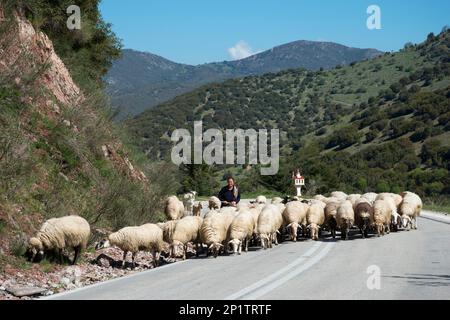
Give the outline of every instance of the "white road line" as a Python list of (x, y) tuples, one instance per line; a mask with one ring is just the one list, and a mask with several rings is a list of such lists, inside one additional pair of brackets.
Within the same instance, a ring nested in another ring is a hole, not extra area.
[(294, 261), (285, 267), (281, 269), (267, 277), (227, 297), (223, 300), (236, 300), (264, 286), (274, 280), (278, 277), (283, 275), (284, 273), (289, 271), (293, 268), (297, 267), (313, 254), (321, 246), (321, 242), (318, 242), (314, 244), (315, 245), (299, 258)]
[(110, 284), (119, 281), (127, 280), (128, 279), (139, 276), (144, 276), (150, 273), (154, 273), (159, 271), (163, 271), (167, 269), (193, 260), (183, 260), (181, 261), (172, 263), (159, 267), (145, 271), (137, 272), (133, 274), (115, 278), (113, 279), (97, 283), (87, 286), (68, 291), (63, 292), (61, 293), (40, 298), (37, 300), (57, 300), (62, 297), (65, 296), (80, 292), (81, 291), (88, 290), (97, 287)]
[(310, 259), (304, 264), (299, 267), (301, 268), (296, 269), (291, 272), (287, 273), (286, 275), (279, 279), (267, 285), (252, 293), (240, 298), (243, 299), (254, 300), (259, 298), (263, 296), (282, 285), (291, 279), (299, 275), (310, 268), (318, 262), (324, 257), (326, 256), (331, 249), (336, 243), (328, 243), (319, 253)]

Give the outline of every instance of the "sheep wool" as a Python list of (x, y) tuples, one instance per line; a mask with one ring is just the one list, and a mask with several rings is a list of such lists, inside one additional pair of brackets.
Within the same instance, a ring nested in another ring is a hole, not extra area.
[(339, 206), (339, 202), (338, 201), (334, 202), (328, 202), (325, 208), (325, 224), (331, 233), (333, 238), (333, 240), (336, 236), (337, 221), (336, 218), (337, 214), (337, 210)]
[(183, 202), (179, 200), (176, 196), (172, 196), (166, 199), (165, 212), (167, 219), (172, 220), (177, 220), (181, 219), (184, 215), (184, 207)]
[(320, 229), (324, 223), (325, 221), (325, 209), (326, 205), (324, 205), (324, 203), (320, 201), (321, 202), (312, 203), (307, 212), (306, 218), (308, 227), (306, 228), (309, 228), (311, 233), (311, 239), (313, 240), (317, 240), (319, 239)]
[(281, 227), (283, 219), (279, 208), (275, 205), (270, 204), (265, 206), (262, 210), (258, 218), (257, 227), (257, 233), (261, 239), (262, 245), (264, 249), (271, 248), (273, 242), (277, 243), (276, 238), (276, 234), (278, 230)]
[(403, 200), (400, 206), (400, 211), (403, 227), (408, 229), (408, 231), (411, 226), (414, 230), (418, 228), (417, 219), (421, 212), (423, 205), (421, 198), (416, 194), (409, 191), (402, 193)]
[(297, 241), (297, 231), (300, 226), (306, 227), (306, 217), (309, 207), (307, 204), (297, 201), (286, 203), (286, 207), (282, 214), (283, 218), (283, 225), (287, 230), (289, 234), (291, 240), (295, 242)]
[(64, 217), (50, 219), (45, 222), (35, 237), (30, 239), (29, 244), (29, 249), (32, 253), (32, 260), (39, 251), (43, 254), (48, 251), (55, 250), (57, 251), (60, 258), (62, 260), (62, 250), (66, 248), (73, 248), (75, 252), (74, 258), (71, 264), (76, 264), (76, 261), (82, 249), (86, 249), (90, 234), (90, 225), (84, 218), (77, 216), (68, 216)]
[(224, 247), (226, 243), (229, 228), (235, 216), (234, 214), (226, 213), (221, 213), (214, 211), (210, 211), (207, 217), (203, 220), (200, 233), (201, 241), (208, 246), (208, 254), (210, 250), (215, 258), (216, 258), (220, 252)]
[(388, 199), (394, 201), (390, 198), (386, 198), (385, 200), (376, 200), (373, 206), (374, 218), (374, 223), (378, 236), (384, 235), (386, 230), (389, 234), (390, 230), (390, 225), (392, 213), (392, 205)]
[(242, 250), (242, 247), (244, 247), (245, 252), (248, 252), (248, 245), (250, 240), (253, 235), (255, 224), (252, 214), (248, 211), (243, 211), (238, 214), (233, 220), (230, 226), (229, 231), (229, 245), (231, 245), (234, 254), (241, 254)]
[(349, 231), (353, 225), (355, 220), (353, 206), (351, 202), (349, 201), (343, 201), (338, 208), (337, 213), (336, 219), (337, 221), (337, 226), (340, 228), (341, 232), (341, 238), (345, 240), (348, 239)]
[(220, 199), (214, 196), (213, 196), (209, 198), (208, 202), (208, 206), (210, 210), (219, 210), (221, 207), (221, 203)]
[(363, 199), (365, 200), (360, 202), (356, 204), (355, 211), (355, 224), (357, 225), (361, 232), (363, 238), (369, 237), (368, 236), (368, 232), (374, 221), (373, 214), (373, 208), (371, 204), (367, 200)]
[(203, 222), (203, 218), (196, 216), (188, 216), (178, 221), (175, 227), (172, 238), (173, 239), (170, 248), (171, 256), (177, 257), (180, 256), (180, 250), (184, 261), (186, 258), (187, 244), (191, 242), (195, 243), (197, 247), (197, 257), (199, 252), (200, 236), (200, 229)]

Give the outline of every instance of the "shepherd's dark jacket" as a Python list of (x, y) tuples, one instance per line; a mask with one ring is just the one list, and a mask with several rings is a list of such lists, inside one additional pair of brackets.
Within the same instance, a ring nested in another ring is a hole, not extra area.
[(239, 188), (235, 186), (232, 190), (229, 190), (228, 186), (224, 186), (220, 191), (218, 195), (218, 197), (220, 200), (220, 201), (234, 202), (239, 203), (240, 201), (240, 192)]

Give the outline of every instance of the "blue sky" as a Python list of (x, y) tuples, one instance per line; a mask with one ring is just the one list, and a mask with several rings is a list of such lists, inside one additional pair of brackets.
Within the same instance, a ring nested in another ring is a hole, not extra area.
[[(101, 4), (101, 11), (105, 20), (113, 24), (113, 30), (123, 41), (124, 47), (157, 54), (176, 62), (194, 64), (228, 60), (271, 48), (278, 45), (297, 40), (331, 41), (354, 47), (367, 48), (374, 48), (385, 51), (398, 50), (407, 42), (422, 42), (430, 32), (439, 33), (444, 25), (450, 25), (450, 1), (446, 0), (280, 0), (137, 0), (128, 1), (103, 0)], [(368, 5), (378, 5), (381, 10), (382, 30), (369, 30), (366, 26)]]

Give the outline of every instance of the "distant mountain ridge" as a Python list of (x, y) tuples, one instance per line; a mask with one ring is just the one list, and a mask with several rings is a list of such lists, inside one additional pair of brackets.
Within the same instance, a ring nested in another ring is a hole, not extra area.
[(301, 40), (279, 46), (241, 60), (211, 63), (195, 66), (177, 63), (154, 54), (141, 52), (129, 49), (124, 49), (122, 59), (116, 60), (105, 79), (108, 85), (107, 90), (113, 104), (119, 111), (119, 119), (129, 115), (133, 116), (145, 110), (167, 101), (179, 95), (193, 90), (205, 84), (224, 81), (228, 79), (252, 75), (259, 75), (278, 72), (289, 69), (302, 68), (310, 70), (329, 69), (339, 65), (345, 65), (354, 62), (374, 58), (382, 53), (375, 49), (360, 49), (329, 42), (318, 42)]

